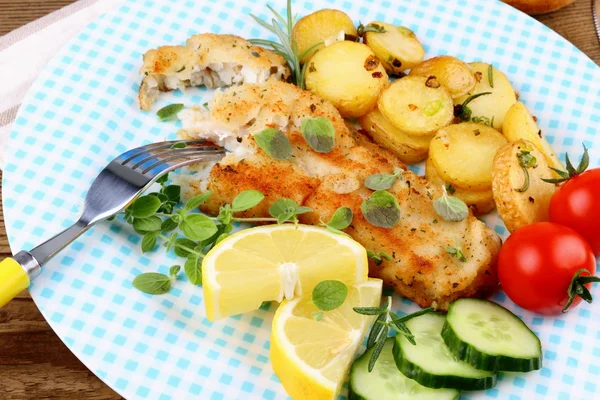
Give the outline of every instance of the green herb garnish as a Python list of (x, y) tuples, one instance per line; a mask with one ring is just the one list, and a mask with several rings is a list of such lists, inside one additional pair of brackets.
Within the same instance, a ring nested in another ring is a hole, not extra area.
[(490, 64), (488, 68), (488, 82), (490, 87), (493, 88), (494, 88), (493, 71), (494, 69), (492, 64)]
[(171, 288), (171, 283), (174, 278), (160, 273), (151, 272), (149, 273), (144, 273), (137, 276), (133, 281), (133, 286), (137, 289), (145, 293), (153, 295), (157, 295), (164, 294), (169, 292)]
[(434, 100), (436, 101), (429, 102), (425, 107), (422, 112), (427, 116), (433, 116), (439, 112), (443, 107), (443, 103), (439, 100)]
[(333, 149), (335, 142), (335, 130), (331, 122), (328, 118), (320, 116), (322, 117), (310, 118), (301, 122), (301, 132), (304, 138), (313, 150), (320, 153), (328, 153)]
[(447, 192), (451, 195), (453, 195), (456, 191), (456, 190), (450, 183), (446, 182), (445, 184), (445, 188)]
[(178, 112), (179, 112), (185, 108), (184, 104), (178, 103), (174, 104), (171, 104), (164, 107), (157, 111), (157, 115), (161, 121), (166, 121), (175, 118)]
[(528, 168), (533, 168), (537, 166), (537, 161), (535, 156), (531, 155), (531, 151), (521, 150), (517, 155), (518, 162), (524, 173), (525, 179), (523, 184), (521, 188), (515, 189), (518, 192), (524, 192), (528, 190), (530, 182), (530, 178)]
[(448, 194), (445, 186), (442, 186), (443, 194), (442, 196), (438, 198), (433, 202), (433, 206), (437, 214), (441, 216), (445, 220), (451, 222), (459, 222), (464, 220), (469, 215), (469, 210), (466, 204), (461, 200)]
[(589, 166), (589, 155), (587, 147), (583, 144), (584, 152), (580, 160), (579, 164), (577, 168), (574, 167), (569, 158), (568, 154), (566, 154), (566, 171), (562, 171), (552, 167), (548, 167), (552, 170), (558, 174), (561, 178), (551, 179), (546, 179), (542, 178), (542, 180), (548, 183), (561, 183), (566, 181), (584, 172)]
[(365, 186), (372, 190), (386, 190), (392, 187), (398, 177), (402, 176), (403, 170), (399, 168), (396, 168), (393, 174), (378, 174), (370, 175), (365, 181)]
[(464, 254), (462, 248), (459, 246), (454, 247), (450, 246), (446, 246), (445, 249), (451, 256), (457, 259), (461, 262), (465, 262), (468, 260), (467, 259)]
[(389, 261), (393, 260), (391, 256), (384, 252), (376, 252), (369, 250), (367, 250), (367, 257), (372, 260), (374, 261), (375, 265), (379, 266), (380, 265), (382, 264), (383, 260), (384, 259), (388, 261)]
[(320, 225), (325, 227), (332, 232), (346, 235), (342, 230), (348, 227), (352, 223), (353, 217), (353, 211), (348, 207), (339, 207), (334, 213), (330, 220), (326, 223), (322, 221)]
[(258, 146), (270, 156), (279, 160), (288, 160), (292, 155), (292, 146), (287, 136), (277, 129), (269, 128), (253, 135)]
[(454, 115), (462, 121), (470, 121), (472, 112), (470, 108), (466, 106), (472, 101), (479, 97), (491, 94), (491, 92), (483, 92), (473, 95), (469, 96), (462, 104), (455, 105), (454, 110)]
[(414, 336), (405, 323), (411, 319), (416, 317), (422, 315), (432, 312), (433, 308), (424, 309), (403, 317), (398, 317), (395, 313), (391, 311), (392, 297), (387, 297), (385, 304), (380, 307), (358, 307), (352, 308), (356, 313), (369, 316), (377, 316), (369, 334), (367, 341), (367, 349), (375, 347), (368, 365), (368, 371), (371, 372), (381, 352), (383, 345), (388, 337), (390, 329), (394, 330), (397, 334), (404, 335), (411, 344), (416, 345)]
[(298, 223), (298, 219), (297, 216), (312, 211), (312, 209), (308, 207), (303, 206), (299, 206), (293, 199), (283, 198), (279, 199), (272, 204), (269, 209), (269, 214), (279, 223), (289, 222)]
[(312, 302), (320, 311), (331, 311), (341, 306), (348, 296), (348, 288), (343, 282), (336, 280), (326, 280), (318, 283), (314, 288), (312, 292)]
[(364, 26), (359, 20), (359, 24), (357, 28), (357, 32), (359, 37), (364, 37), (366, 33), (370, 32), (379, 33), (385, 33), (386, 31), (384, 27), (378, 24), (372, 23), (371, 23), (366, 26)]
[(363, 201), (361, 208), (363, 215), (368, 222), (375, 226), (385, 228), (391, 228), (397, 225), (400, 220), (400, 208), (397, 199), (391, 194), (383, 190), (376, 190), (370, 197)]

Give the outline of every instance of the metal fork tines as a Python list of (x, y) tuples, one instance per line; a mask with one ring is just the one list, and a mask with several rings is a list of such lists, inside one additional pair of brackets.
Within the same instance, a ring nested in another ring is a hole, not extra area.
[(190, 140), (186, 141), (169, 141), (142, 146), (128, 151), (117, 157), (106, 166), (95, 179), (86, 196), (81, 217), (74, 225), (33, 249), (29, 252), (41, 266), (95, 223), (115, 214), (129, 205), (159, 177), (173, 170), (195, 163), (206, 161), (214, 161), (223, 157), (225, 153), (224, 149), (204, 140)]

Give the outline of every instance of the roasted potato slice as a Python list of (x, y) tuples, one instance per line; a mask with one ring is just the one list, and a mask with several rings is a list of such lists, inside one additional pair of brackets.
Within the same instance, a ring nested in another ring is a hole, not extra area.
[[(309, 60), (316, 52), (331, 42), (344, 40), (345, 35), (357, 37), (357, 31), (351, 18), (345, 13), (339, 10), (331, 9), (323, 9), (312, 13), (302, 18), (295, 24), (292, 34), (292, 39), (296, 41), (298, 48), (298, 54), (302, 55), (314, 46), (301, 60), (303, 64)], [(324, 44), (316, 46), (319, 42)]]
[(542, 132), (527, 107), (521, 102), (517, 102), (507, 111), (502, 128), (502, 132), (507, 139), (511, 142), (517, 141), (523, 139), (533, 143), (539, 151), (543, 153), (549, 166), (553, 167), (564, 171), (564, 167), (547, 140), (543, 137)]
[(429, 155), (436, 169), (442, 178), (454, 186), (469, 190), (481, 191), (490, 190), (492, 183), (492, 170), (494, 157), (498, 149), (507, 143), (506, 139), (496, 130), (485, 125), (473, 123), (460, 123), (462, 124), (451, 125), (439, 130), (431, 140)]
[(374, 52), (384, 65), (385, 69), (391, 74), (397, 74), (411, 68), (424, 60), (425, 50), (413, 32), (407, 28), (379, 21), (375, 21), (366, 26), (383, 32), (368, 30), (364, 36), (364, 41)]
[[(488, 92), (491, 93), (476, 98), (469, 102), (467, 106), (468, 110), (462, 113), (462, 119), (491, 126), (499, 130), (501, 129), (508, 109), (517, 102), (515, 91), (505, 75), (496, 68), (490, 68), (490, 64), (479, 62), (474, 62), (469, 64), (474, 73), (477, 82), (475, 86), (468, 94), (455, 98), (454, 103), (461, 106), (470, 96)], [(489, 72), (492, 71), (491, 78)]]
[[(477, 216), (485, 214), (493, 210), (495, 207), (492, 190), (478, 191), (468, 190), (453, 186), (454, 190), (453, 196), (458, 198), (465, 202), (473, 212)], [(426, 160), (426, 177), (429, 182), (438, 187), (448, 184), (439, 174), (431, 159)]]
[(435, 76), (439, 82), (447, 88), (453, 98), (459, 97), (466, 94), (473, 89), (476, 83), (475, 75), (471, 69), (467, 64), (455, 57), (446, 55), (436, 57), (426, 60), (411, 68), (409, 76), (419, 76), (426, 77)]
[(307, 89), (316, 93), (333, 104), (344, 118), (355, 118), (365, 115), (374, 108), (381, 93), (388, 83), (388, 77), (381, 63), (369, 47), (363, 44), (349, 41), (341, 41), (333, 44), (322, 49), (313, 56), (307, 64), (305, 81)]
[(451, 97), (447, 89), (434, 78), (429, 78), (414, 76), (408, 76), (397, 80), (384, 90), (378, 102), (378, 108), (387, 119), (398, 129), (410, 135), (421, 136), (429, 136), (439, 129), (451, 123), (453, 119), (453, 105)]
[[(549, 203), (556, 189), (555, 185), (542, 181), (542, 178), (547, 177), (548, 164), (544, 155), (533, 143), (524, 140), (521, 140), (504, 145), (495, 155), (492, 173), (492, 188), (499, 215), (510, 232), (526, 225), (549, 220)], [(521, 162), (523, 152), (528, 153), (528, 160), (530, 167), (524, 168)]]
[(391, 122), (387, 120), (379, 110), (376, 108), (364, 116), (359, 118), (358, 121), (362, 128), (366, 130), (375, 142), (392, 151), (402, 161), (409, 164), (418, 163), (426, 158), (432, 136), (412, 136), (405, 133), (394, 126)]

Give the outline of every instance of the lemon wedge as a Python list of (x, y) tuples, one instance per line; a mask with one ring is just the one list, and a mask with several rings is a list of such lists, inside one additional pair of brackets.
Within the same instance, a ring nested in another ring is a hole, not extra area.
[(315, 226), (283, 224), (285, 225), (270, 225), (243, 230), (227, 238), (212, 249), (203, 260), (202, 271), (206, 316), (210, 321), (255, 310), (265, 301), (279, 301), (305, 295), (310, 298), (313, 288), (321, 281), (331, 279), (339, 280), (350, 286), (365, 282), (368, 278), (368, 262), (365, 248), (350, 238)]
[(362, 342), (366, 331), (375, 317), (362, 315), (355, 312), (352, 307), (374, 307), (380, 305), (382, 288), (382, 281), (378, 279), (370, 279), (365, 282), (349, 288), (349, 294), (343, 305), (332, 311), (324, 312), (321, 321), (313, 319), (313, 313), (320, 311), (310, 302), (311, 296), (282, 302), (275, 314), (272, 325), (270, 358), (273, 368), (291, 398), (295, 400), (306, 400), (336, 399), (346, 378), (355, 354)]

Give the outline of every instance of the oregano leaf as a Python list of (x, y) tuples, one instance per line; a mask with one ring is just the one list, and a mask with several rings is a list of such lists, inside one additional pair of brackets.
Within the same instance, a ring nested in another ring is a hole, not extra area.
[(145, 293), (153, 295), (157, 295), (164, 294), (170, 291), (171, 287), (171, 279), (169, 276), (159, 273), (155, 273), (152, 272), (148, 273), (144, 273), (137, 276), (133, 281), (133, 286), (137, 289)]
[(305, 119), (301, 124), (301, 132), (304, 138), (313, 150), (320, 153), (329, 153), (333, 148), (335, 144), (335, 130), (331, 121), (327, 117), (320, 116), (320, 117)]
[(292, 155), (292, 146), (287, 136), (277, 129), (269, 128), (253, 135), (258, 146), (270, 156), (279, 160), (288, 160)]

